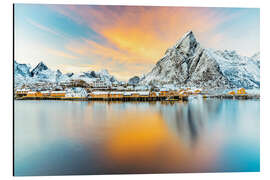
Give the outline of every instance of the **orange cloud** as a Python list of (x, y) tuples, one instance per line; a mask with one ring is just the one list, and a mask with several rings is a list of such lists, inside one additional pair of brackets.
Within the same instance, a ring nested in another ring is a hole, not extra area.
[[(96, 57), (105, 64), (109, 62), (108, 59), (114, 62), (115, 66), (120, 63), (133, 65), (134, 64), (140, 64), (140, 66), (145, 67), (144, 63), (153, 65), (163, 56), (166, 49), (170, 47), (186, 32), (190, 30), (193, 30), (199, 39), (203, 37), (199, 35), (211, 30), (220, 23), (227, 20), (231, 16), (225, 16), (217, 11), (211, 11), (206, 8), (169, 7), (150, 7), (128, 6), (88, 6), (72, 5), (60, 6), (54, 5), (52, 8), (64, 15), (69, 17), (77, 23), (86, 25), (108, 41), (105, 43), (101, 43), (93, 41), (89, 39), (84, 39), (82, 43), (74, 42), (67, 45), (67, 49), (74, 53), (91, 58)], [(150, 71), (149, 65), (148, 68), (139, 68), (141, 72), (136, 72), (130, 68), (123, 70), (123, 74), (133, 74), (133, 75)], [(128, 69), (132, 71), (130, 73), (124, 72)]]

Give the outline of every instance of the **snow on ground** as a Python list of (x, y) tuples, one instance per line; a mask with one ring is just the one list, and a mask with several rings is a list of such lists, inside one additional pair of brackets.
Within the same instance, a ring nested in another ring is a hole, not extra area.
[(73, 88), (70, 88), (66, 89), (66, 97), (87, 97), (88, 95), (87, 91), (83, 88), (77, 87)]

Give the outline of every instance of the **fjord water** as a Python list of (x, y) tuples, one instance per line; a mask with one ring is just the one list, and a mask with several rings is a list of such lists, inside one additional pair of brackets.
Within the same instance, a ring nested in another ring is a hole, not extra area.
[(219, 100), (215, 99), (209, 100), (195, 99), (188, 102), (94, 102), (72, 101), (15, 101), (14, 108), (14, 140), (14, 172), (16, 176), (41, 175), (64, 175), (126, 173), (154, 173), (187, 172), (235, 172), (260, 171), (260, 142), (259, 134), (260, 100)]

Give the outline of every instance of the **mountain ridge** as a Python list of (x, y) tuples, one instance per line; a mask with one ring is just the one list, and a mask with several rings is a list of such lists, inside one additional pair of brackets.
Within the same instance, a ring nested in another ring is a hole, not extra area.
[[(236, 51), (220, 50), (216, 50), (202, 47), (192, 31), (188, 31), (171, 47), (166, 50), (164, 55), (154, 66), (151, 71), (145, 75), (135, 76), (129, 79), (128, 83), (135, 85), (154, 85), (160, 87), (164, 85), (171, 85), (181, 87), (191, 87), (211, 89), (219, 89), (244, 88), (249, 89), (256, 88), (260, 88), (260, 52), (255, 53), (252, 57), (242, 56), (238, 55)], [(120, 82), (106, 70), (96, 71), (90, 71), (79, 73), (70, 73), (64, 74), (59, 70), (53, 71), (41, 61), (31, 71), (31, 67), (25, 64), (19, 64), (14, 59), (14, 66), (15, 86), (19, 87), (23, 85), (39, 83), (50, 83), (69, 82), (73, 80), (82, 80), (88, 83), (90, 83), (97, 78), (101, 78), (108, 84), (116, 83), (120, 85)]]

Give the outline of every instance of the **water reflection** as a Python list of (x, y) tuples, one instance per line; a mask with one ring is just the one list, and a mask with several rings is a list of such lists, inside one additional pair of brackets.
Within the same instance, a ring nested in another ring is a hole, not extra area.
[(204, 172), (227, 171), (259, 171), (259, 101), (210, 100), (195, 99), (187, 103), (181, 102), (84, 102), (58, 101), (15, 101), (15, 175), (45, 175), (80, 174), (129, 173), (151, 173), (174, 172)]

